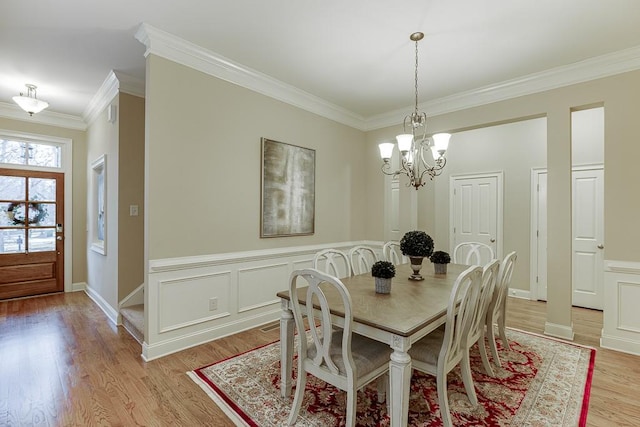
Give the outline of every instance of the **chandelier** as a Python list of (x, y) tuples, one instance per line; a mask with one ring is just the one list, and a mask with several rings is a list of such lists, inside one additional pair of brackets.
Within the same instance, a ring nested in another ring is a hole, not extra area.
[(14, 96), (12, 99), (25, 111), (31, 116), (35, 113), (37, 113), (48, 107), (48, 103), (42, 100), (37, 99), (36, 95), (36, 91), (37, 87), (32, 84), (26, 84), (27, 89), (27, 93), (26, 97), (22, 92), (19, 96)]
[[(415, 41), (415, 107), (414, 112), (406, 116), (403, 123), (404, 133), (396, 136), (398, 146), (401, 156), (401, 162), (400, 169), (391, 172), (391, 159), (393, 152), (394, 144), (389, 142), (379, 144), (380, 154), (383, 161), (382, 172), (387, 175), (396, 176), (404, 174), (411, 180), (406, 186), (412, 186), (417, 190), (426, 183), (425, 179), (426, 175), (431, 179), (436, 176), (440, 175), (446, 163), (445, 155), (451, 134), (441, 133), (434, 134), (431, 138), (427, 137), (426, 124), (426, 113), (418, 111), (418, 43), (425, 35), (419, 31), (410, 35), (410, 40)], [(433, 160), (433, 164), (427, 161), (431, 156)]]

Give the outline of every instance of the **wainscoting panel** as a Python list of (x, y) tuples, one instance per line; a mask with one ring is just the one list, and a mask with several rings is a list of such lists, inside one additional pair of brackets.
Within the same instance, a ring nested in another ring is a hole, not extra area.
[(287, 289), (289, 277), (293, 270), (312, 267), (315, 253), (326, 248), (335, 248), (347, 251), (357, 245), (368, 245), (380, 254), (383, 242), (358, 241), (319, 245), (208, 255), (149, 261), (149, 272), (144, 290), (145, 306), (145, 330), (142, 357), (147, 361), (232, 334), (278, 320), (281, 312), (279, 299), (275, 296), (277, 292)]
[[(206, 322), (230, 315), (230, 271), (211, 274), (204, 274), (159, 281), (158, 322), (160, 334), (166, 332)], [(212, 298), (217, 308), (211, 309), (210, 302)], [(175, 309), (178, 307), (188, 308), (188, 310)]]
[(279, 300), (276, 295), (276, 293), (287, 288), (290, 272), (289, 263), (283, 263), (252, 267), (238, 270), (238, 312), (241, 313), (254, 309), (270, 305), (277, 304)]
[(617, 261), (605, 261), (604, 286), (604, 302), (603, 329), (600, 346), (633, 354), (640, 355), (640, 314), (637, 303), (640, 299), (640, 263)]

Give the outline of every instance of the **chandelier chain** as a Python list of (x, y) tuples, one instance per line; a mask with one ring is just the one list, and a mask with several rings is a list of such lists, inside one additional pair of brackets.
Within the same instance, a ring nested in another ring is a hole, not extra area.
[(416, 40), (415, 43), (415, 72), (414, 76), (415, 80), (415, 114), (417, 117), (418, 111), (418, 59), (418, 40)]

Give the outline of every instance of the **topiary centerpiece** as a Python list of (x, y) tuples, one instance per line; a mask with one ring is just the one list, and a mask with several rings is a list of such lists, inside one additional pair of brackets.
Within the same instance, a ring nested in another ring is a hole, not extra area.
[(429, 258), (431, 262), (432, 262), (434, 266), (434, 270), (436, 274), (446, 274), (447, 270), (447, 264), (451, 262), (450, 256), (447, 252), (441, 251), (435, 251)]
[(400, 248), (402, 253), (410, 258), (411, 266), (413, 273), (409, 278), (411, 280), (424, 280), (423, 276), (419, 274), (422, 264), (423, 258), (428, 257), (432, 254), (434, 246), (433, 239), (423, 231), (415, 230), (405, 233), (400, 242)]
[(375, 287), (376, 293), (386, 294), (390, 293), (391, 287), (391, 280), (395, 275), (396, 270), (394, 265), (390, 262), (386, 261), (378, 261), (373, 264), (371, 272), (373, 277), (375, 278)]

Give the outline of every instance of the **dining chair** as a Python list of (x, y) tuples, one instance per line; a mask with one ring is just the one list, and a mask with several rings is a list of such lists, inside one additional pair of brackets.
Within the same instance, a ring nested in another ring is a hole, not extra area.
[(480, 242), (464, 242), (459, 244), (454, 248), (453, 255), (453, 262), (461, 264), (483, 266), (485, 265), (495, 258), (493, 249), (489, 246)]
[(481, 286), (479, 296), (476, 301), (476, 306), (469, 332), (466, 337), (467, 341), (466, 350), (462, 362), (471, 370), (470, 355), (470, 350), (473, 345), (477, 343), (483, 365), (487, 374), (493, 377), (495, 376), (494, 372), (489, 361), (485, 344), (485, 328), (488, 311), (494, 295), (494, 292), (499, 273), (500, 263), (499, 259), (494, 259), (483, 268)]
[(372, 264), (378, 261), (378, 257), (374, 250), (371, 247), (359, 245), (361, 246), (356, 246), (349, 250), (348, 257), (352, 267), (353, 275), (357, 275), (366, 273), (371, 271)]
[(383, 246), (383, 256), (384, 260), (388, 261), (395, 265), (403, 264), (408, 262), (407, 257), (402, 254), (399, 241), (387, 241)]
[[(338, 279), (315, 269), (303, 269), (292, 272), (289, 289), (295, 323), (298, 333), (304, 338), (306, 325), (303, 320), (303, 316), (316, 321), (309, 321), (309, 341), (305, 339), (298, 339), (298, 368), (295, 394), (292, 408), (288, 420), (288, 425), (293, 425), (298, 417), (302, 402), (308, 373), (326, 382), (347, 393), (346, 414), (346, 426), (355, 426), (357, 391), (367, 384), (387, 373), (392, 349), (386, 344), (372, 340), (361, 335), (352, 333), (353, 314), (351, 297), (345, 285)], [(339, 329), (332, 328), (330, 310), (339, 310), (344, 312), (344, 326)], [(298, 294), (301, 290), (304, 294), (305, 307), (300, 305)], [(340, 297), (331, 299), (331, 307), (326, 294), (336, 295)], [(305, 287), (298, 287), (299, 279)]]
[(489, 308), (486, 320), (486, 326), (488, 339), (492, 354), (495, 362), (498, 366), (502, 366), (497, 349), (495, 332), (494, 331), (494, 324), (497, 324), (499, 334), (504, 348), (509, 350), (510, 346), (507, 338), (505, 329), (507, 296), (516, 260), (518, 254), (514, 251), (506, 255), (502, 262), (497, 282)]
[(474, 406), (478, 404), (470, 369), (466, 364), (460, 363), (464, 357), (467, 346), (466, 337), (470, 329), (476, 309), (476, 303), (482, 283), (482, 269), (478, 266), (471, 266), (459, 275), (454, 284), (448, 304), (445, 327), (437, 329), (412, 345), (409, 351), (412, 361), (413, 368), (436, 377), (438, 400), (444, 426), (452, 426), (452, 421), (448, 403), (447, 382), (447, 375), (456, 365), (460, 364), (465, 388), (470, 401)]
[(313, 261), (313, 268), (334, 276), (338, 278), (344, 278), (352, 275), (352, 270), (349, 258), (345, 252), (337, 249), (330, 248), (330, 249), (321, 250), (315, 254)]

